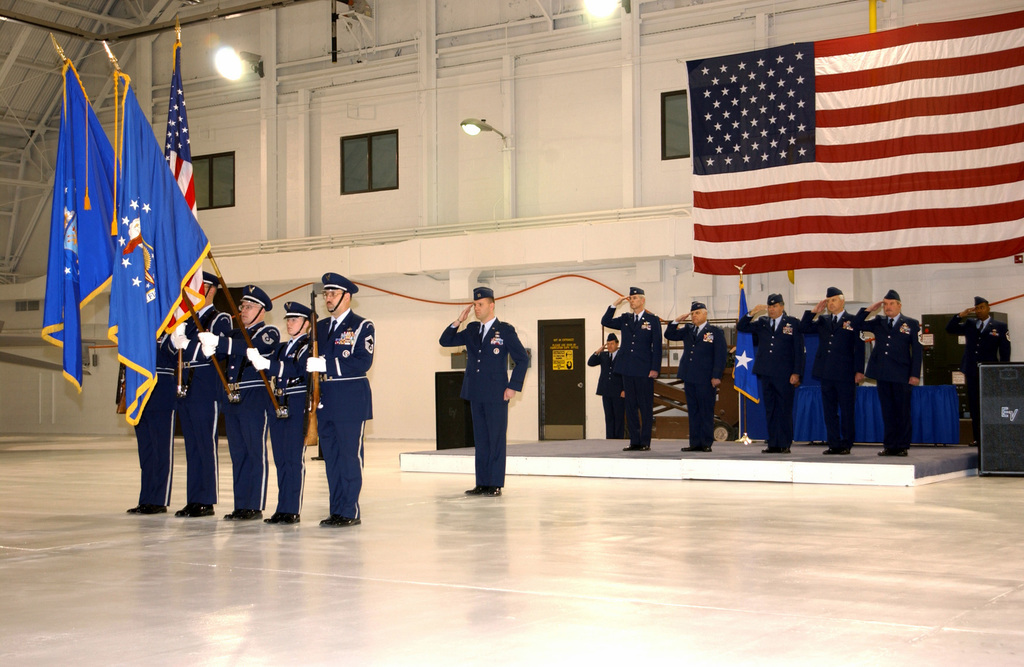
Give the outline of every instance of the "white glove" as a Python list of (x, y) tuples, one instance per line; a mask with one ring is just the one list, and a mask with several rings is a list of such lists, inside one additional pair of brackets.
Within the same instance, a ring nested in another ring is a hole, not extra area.
[(187, 346), (188, 342), (188, 339), (185, 334), (185, 324), (179, 324), (171, 334), (170, 339), (172, 344), (175, 349), (181, 349)]
[(199, 332), (198, 335), (202, 348), (203, 354), (207, 357), (213, 357), (216, 352), (217, 345), (219, 341), (219, 336), (209, 332)]
[(311, 357), (307, 360), (306, 369), (307, 372), (315, 372), (326, 373), (326, 359), (322, 355), (317, 357)]
[(268, 370), (271, 364), (269, 360), (260, 355), (259, 351), (254, 348), (248, 348), (246, 353), (251, 365), (258, 371)]

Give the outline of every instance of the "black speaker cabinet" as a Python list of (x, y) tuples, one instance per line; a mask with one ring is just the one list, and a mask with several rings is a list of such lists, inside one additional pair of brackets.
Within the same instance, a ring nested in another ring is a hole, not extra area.
[(437, 450), (474, 446), (472, 415), (469, 402), (460, 397), (464, 373), (460, 371), (442, 371), (435, 373), (435, 407), (436, 429), (436, 446)]
[(1024, 364), (1020, 363), (1005, 364), (984, 364), (980, 366), (980, 421), (979, 475), (1024, 475)]

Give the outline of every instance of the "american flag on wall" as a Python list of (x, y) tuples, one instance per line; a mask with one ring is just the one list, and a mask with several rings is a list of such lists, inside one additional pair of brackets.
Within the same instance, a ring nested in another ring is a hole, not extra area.
[(748, 53), (688, 61), (694, 172), (694, 266), (699, 273), (732, 274), (739, 263), (747, 274), (805, 268), (862, 268), (914, 264), (984, 261), (1024, 252), (1024, 11), (984, 18), (918, 26), (841, 39), (786, 45)]
[[(197, 219), (197, 211), (189, 135), (189, 130), (181, 74), (181, 41), (175, 41), (173, 56), (174, 65), (170, 88), (169, 107), (164, 155), (173, 174), (193, 214)], [(197, 311), (204, 301), (202, 293), (203, 281), (202, 271), (196, 271), (190, 278), (183, 290)], [(172, 328), (189, 317), (187, 307), (183, 306), (175, 311), (172, 321), (168, 328)]]

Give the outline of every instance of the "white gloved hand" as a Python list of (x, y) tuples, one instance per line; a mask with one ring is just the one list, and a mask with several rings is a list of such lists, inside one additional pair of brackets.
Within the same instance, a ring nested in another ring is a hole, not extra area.
[(306, 369), (307, 372), (315, 372), (326, 373), (326, 362), (325, 357), (319, 356), (317, 357), (311, 357), (307, 360)]
[(246, 353), (249, 361), (254, 368), (259, 371), (267, 370), (271, 365), (269, 360), (260, 355), (259, 351), (254, 348), (248, 348)]
[(203, 354), (207, 357), (213, 357), (216, 352), (216, 350), (219, 340), (219, 336), (209, 332), (199, 332), (198, 335), (202, 348)]
[(187, 346), (188, 342), (188, 339), (185, 334), (185, 324), (183, 323), (177, 326), (171, 334), (170, 339), (172, 344), (175, 349), (181, 349)]

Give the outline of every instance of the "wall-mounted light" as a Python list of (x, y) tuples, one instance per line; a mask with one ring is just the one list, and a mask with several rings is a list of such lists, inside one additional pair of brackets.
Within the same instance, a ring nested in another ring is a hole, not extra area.
[(612, 14), (617, 6), (621, 5), (625, 13), (630, 13), (631, 9), (631, 0), (585, 0), (584, 4), (587, 12), (596, 18), (606, 18)]
[(240, 79), (244, 73), (246, 65), (262, 79), (264, 75), (263, 61), (260, 55), (247, 52), (236, 52), (232, 47), (224, 46), (217, 50), (214, 57), (215, 68), (222, 76), (232, 81)]
[(507, 136), (489, 124), (483, 119), (477, 119), (469, 118), (462, 121), (461, 126), (464, 132), (471, 136), (476, 136), (482, 131), (487, 131), (497, 133), (504, 141)]

